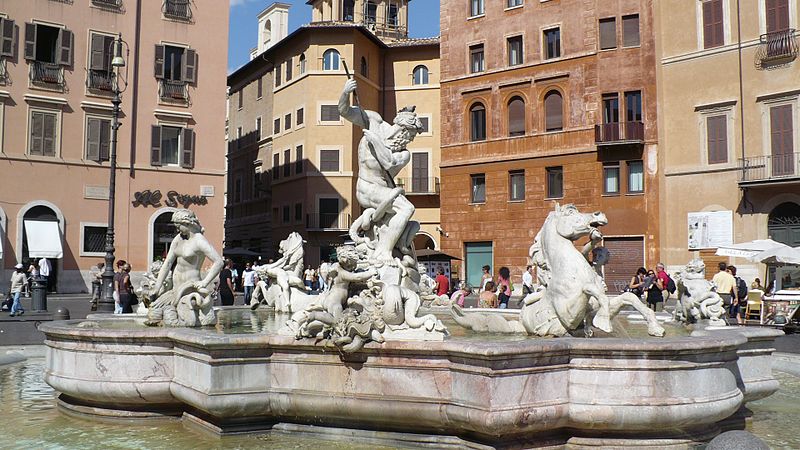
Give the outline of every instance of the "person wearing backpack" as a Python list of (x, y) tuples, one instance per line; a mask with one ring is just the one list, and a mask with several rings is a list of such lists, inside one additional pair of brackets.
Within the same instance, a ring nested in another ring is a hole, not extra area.
[(656, 266), (656, 273), (657, 277), (661, 280), (662, 285), (664, 289), (667, 293), (663, 297), (665, 302), (670, 296), (670, 294), (674, 294), (676, 291), (676, 285), (675, 283), (665, 270), (665, 267), (663, 263), (659, 262)]
[(737, 276), (737, 270), (735, 266), (731, 265), (728, 268), (729, 273), (733, 276), (736, 282), (733, 291), (735, 298), (732, 302), (729, 311), (729, 316), (731, 319), (735, 317), (737, 321), (737, 324), (742, 325), (743, 321), (741, 317), (741, 304), (747, 301), (748, 289), (747, 284), (744, 280)]

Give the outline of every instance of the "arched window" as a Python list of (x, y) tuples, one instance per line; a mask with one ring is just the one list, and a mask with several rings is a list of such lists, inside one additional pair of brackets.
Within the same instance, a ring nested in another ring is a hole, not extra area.
[(425, 85), (429, 84), (429, 72), (427, 67), (423, 65), (419, 65), (414, 68), (413, 75), (413, 85)]
[(369, 74), (369, 73), (367, 61), (362, 55), (360, 63), (360, 69), (361, 75), (367, 78), (368, 78)]
[(299, 68), (300, 74), (302, 74), (306, 72), (306, 58), (304, 53), (302, 53), (299, 58)]
[(471, 141), (481, 141), (486, 139), (486, 110), (483, 104), (479, 103), (476, 103), (470, 107), (470, 137)]
[(323, 57), (323, 70), (328, 71), (338, 71), (340, 64), (340, 55), (338, 51), (334, 49), (329, 49), (324, 52)]
[(786, 202), (779, 205), (772, 210), (768, 217), (768, 229), (769, 237), (774, 240), (793, 247), (800, 245), (800, 205), (792, 202)]
[(563, 129), (563, 99), (560, 92), (554, 90), (547, 93), (544, 100), (545, 120), (545, 131), (557, 131)]
[(521, 97), (515, 96), (508, 102), (508, 132), (509, 136), (520, 136), (525, 135), (526, 131), (525, 108), (525, 102)]
[(175, 227), (171, 220), (173, 212), (169, 211), (161, 214), (156, 218), (153, 224), (153, 231), (152, 254), (154, 260), (164, 260), (169, 250), (170, 245), (177, 232)]
[(264, 30), (264, 36), (263, 40), (264, 44), (270, 43), (271, 39), (271, 22), (272, 21), (269, 20), (265, 21)]

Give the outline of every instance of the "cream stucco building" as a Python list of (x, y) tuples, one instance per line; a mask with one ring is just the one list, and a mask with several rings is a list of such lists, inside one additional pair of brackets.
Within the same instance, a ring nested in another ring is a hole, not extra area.
[(656, 2), (658, 56), (659, 137), (663, 150), (660, 162), (663, 179), (661, 201), (662, 259), (673, 267), (684, 264), (693, 256), (705, 259), (709, 276), (716, 272), (716, 263), (723, 260), (737, 265), (747, 281), (759, 276), (764, 281), (765, 268), (744, 259), (713, 256), (717, 248), (726, 243), (770, 238), (795, 246), (800, 245), (800, 118), (800, 65), (797, 61), (797, 30), (800, 17), (798, 0), (687, 0), (688, 8), (676, 8), (673, 2)]

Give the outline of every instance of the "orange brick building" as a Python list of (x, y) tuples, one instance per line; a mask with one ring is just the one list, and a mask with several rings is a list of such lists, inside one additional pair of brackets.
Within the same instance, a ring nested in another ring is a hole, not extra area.
[(659, 258), (658, 205), (658, 152), (655, 72), (656, 68), (652, 0), (589, 0), (533, 1), (443, 0), (441, 15), (442, 186), (441, 195), (442, 251), (464, 259), (456, 273), (473, 285), (480, 279), (480, 266), (489, 264), (495, 274), (500, 266), (509, 266), (516, 283), (528, 262), (528, 250), (538, 229), (556, 202), (576, 204), (582, 211), (602, 210), (610, 221), (603, 231), (613, 259), (604, 269), (609, 291), (618, 290), (642, 264), (651, 268)]

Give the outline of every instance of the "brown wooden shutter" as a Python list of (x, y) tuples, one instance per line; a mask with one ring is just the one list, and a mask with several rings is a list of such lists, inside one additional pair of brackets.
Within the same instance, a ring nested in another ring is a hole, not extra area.
[(724, 44), (724, 25), (722, 0), (708, 0), (703, 3), (703, 21), (704, 43), (704, 48), (718, 47)]
[(74, 36), (72, 32), (66, 29), (60, 29), (59, 32), (58, 47), (59, 53), (58, 64), (65, 66), (73, 66), (73, 56)]
[(727, 140), (727, 116), (721, 115), (707, 118), (707, 134), (708, 160), (709, 164), (728, 163)]
[(183, 144), (181, 162), (181, 166), (185, 168), (191, 169), (194, 167), (195, 157), (195, 142), (193, 129), (185, 128), (183, 130)]
[(304, 122), (304, 108), (301, 108), (297, 110), (296, 115), (296, 121), (298, 126), (303, 124)]
[(280, 176), (280, 157), (279, 153), (277, 153), (273, 155), (273, 170), (272, 168), (273, 175), (273, 179), (277, 180)]
[(623, 46), (627, 47), (640, 46), (640, 32), (639, 15), (631, 15), (629, 16), (623, 16), (622, 20), (623, 28)]
[(36, 60), (36, 48), (37, 24), (27, 23), (25, 25), (25, 34), (24, 57), (27, 60)]
[(93, 161), (100, 161), (100, 148), (102, 120), (94, 118), (88, 118), (87, 123), (87, 150), (86, 159)]
[[(261, 98), (263, 95), (263, 77), (260, 76), (257, 81), (257, 98)], [(241, 102), (239, 106), (240, 108), (241, 106)]]
[(793, 156), (793, 138), (792, 105), (783, 105), (770, 108), (771, 130), (771, 150), (773, 162), (773, 175), (779, 176), (793, 174), (795, 170)]
[(95, 34), (91, 34), (89, 70), (107, 70), (105, 66), (105, 52), (106, 36)]
[(42, 148), (43, 156), (55, 156), (55, 147), (57, 130), (56, 129), (56, 114), (47, 113), (42, 116), (44, 116), (43, 125), (43, 143)]
[(188, 83), (195, 83), (197, 76), (197, 55), (195, 50), (191, 49), (186, 49), (182, 61), (183, 66), (182, 69), (182, 80)]
[(165, 64), (164, 60), (165, 56), (165, 45), (155, 45), (154, 73), (156, 79), (163, 79), (165, 76)]
[(11, 58), (14, 58), (17, 46), (16, 37), (15, 25), (14, 21), (3, 17), (0, 21), (0, 56)]
[(608, 18), (599, 20), (600, 49), (612, 49), (617, 47), (616, 34), (616, 18)]
[(771, 33), (788, 29), (789, 27), (789, 7), (788, 0), (766, 0), (766, 12), (767, 32)]
[(525, 134), (525, 102), (519, 97), (515, 97), (508, 103), (508, 130), (509, 136), (520, 136)]
[(428, 192), (428, 175), (429, 171), (428, 162), (428, 153), (412, 153), (412, 175), (411, 192)]
[(162, 157), (161, 140), (161, 126), (157, 125), (151, 126), (151, 166), (161, 166)]
[(338, 105), (321, 105), (321, 121), (339, 121)]
[(551, 91), (545, 98), (545, 127), (546, 131), (552, 131), (561, 130), (563, 127), (563, 100), (561, 94), (555, 91)]
[(100, 161), (108, 161), (110, 152), (111, 128), (111, 120), (101, 120), (100, 131), (100, 141), (99, 155)]
[(31, 116), (29, 153), (32, 155), (43, 155), (43, 137), (44, 117), (43, 113), (37, 112), (32, 112)]

